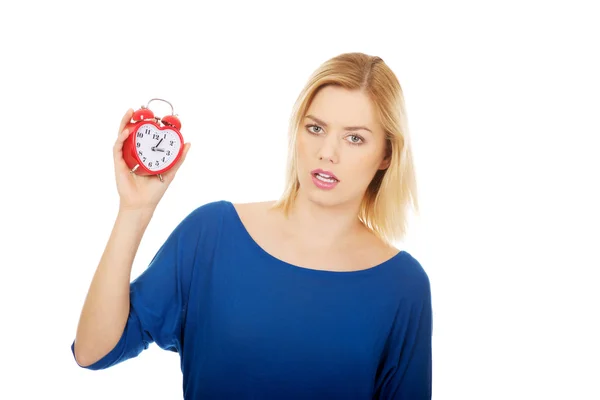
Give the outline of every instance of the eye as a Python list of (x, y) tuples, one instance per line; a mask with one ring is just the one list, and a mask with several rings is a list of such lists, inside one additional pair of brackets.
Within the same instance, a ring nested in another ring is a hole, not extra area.
[(363, 138), (357, 135), (351, 135), (346, 138), (350, 138), (349, 143), (353, 145), (359, 145), (363, 143)]
[(318, 134), (321, 132), (316, 132), (311, 130), (311, 128), (315, 128), (322, 129), (320, 126), (312, 124), (308, 125), (306, 125), (306, 127), (310, 133), (314, 134)]

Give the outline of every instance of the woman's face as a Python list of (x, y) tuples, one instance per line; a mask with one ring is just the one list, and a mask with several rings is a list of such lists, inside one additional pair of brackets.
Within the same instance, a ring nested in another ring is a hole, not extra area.
[(308, 197), (312, 201), (325, 205), (348, 204), (359, 204), (367, 188), (378, 169), (388, 168), (389, 160), (384, 159), (386, 152), (386, 142), (383, 130), (377, 121), (372, 103), (365, 93), (358, 90), (353, 91), (335, 86), (326, 86), (317, 93), (301, 123), (297, 139), (298, 175), (300, 186), (300, 195)]

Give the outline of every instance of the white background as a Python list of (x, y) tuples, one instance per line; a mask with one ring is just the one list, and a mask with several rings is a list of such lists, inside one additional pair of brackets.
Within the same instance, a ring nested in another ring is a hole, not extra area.
[[(2, 147), (0, 287), (2, 366), (0, 399), (182, 398), (178, 354), (163, 352), (155, 345), (138, 357), (105, 371), (87, 371), (76, 366), (70, 350), (84, 297), (111, 230), (118, 206), (111, 152), (121, 114), (158, 96), (170, 100), (183, 123), (182, 134), (192, 145), (188, 158), (157, 210), (140, 246), (132, 275), (140, 274), (172, 229), (196, 206), (222, 198), (236, 202), (275, 199), (283, 191), (287, 125), (293, 103), (311, 72), (324, 60), (343, 52), (358, 51), (382, 57), (398, 77), (404, 89), (415, 154), (421, 209), (405, 242), (397, 244), (421, 261), (431, 280), (434, 311), (434, 399), (599, 399), (599, 273), (600, 261), (599, 211), (600, 27), (595, 1), (417, 1), (375, 2), (178, 2), (173, 1), (99, 2), (3, 2), (0, 8)], [(159, 103), (152, 103), (158, 114), (169, 111)]]

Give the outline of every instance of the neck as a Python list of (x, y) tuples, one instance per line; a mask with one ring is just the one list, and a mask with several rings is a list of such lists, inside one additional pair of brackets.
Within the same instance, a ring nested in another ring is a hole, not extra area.
[(313, 247), (330, 248), (348, 243), (354, 237), (364, 231), (364, 227), (358, 218), (358, 214), (360, 203), (347, 203), (330, 206), (319, 204), (309, 199), (300, 191), (290, 211), (288, 220), (291, 226), (291, 230), (290, 234), (297, 238), (302, 238), (302, 242)]

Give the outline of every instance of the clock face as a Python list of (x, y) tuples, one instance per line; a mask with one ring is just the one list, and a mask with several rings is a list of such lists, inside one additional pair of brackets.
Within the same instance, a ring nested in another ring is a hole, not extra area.
[(179, 135), (171, 129), (165, 129), (161, 130), (151, 124), (146, 123), (141, 125), (136, 131), (135, 142), (135, 149), (142, 164), (151, 171), (159, 171), (169, 166), (175, 159), (181, 148), (181, 143)]

